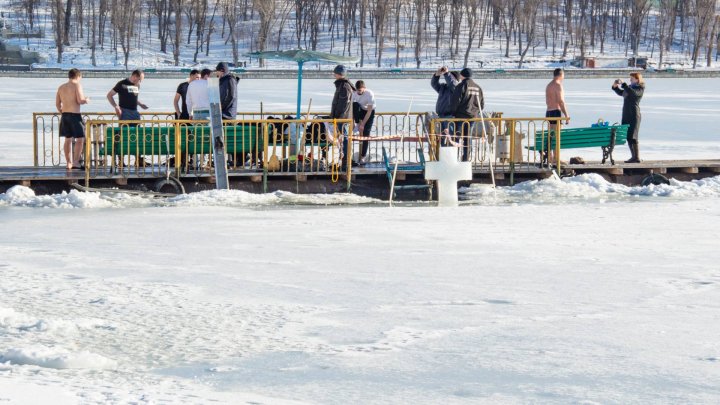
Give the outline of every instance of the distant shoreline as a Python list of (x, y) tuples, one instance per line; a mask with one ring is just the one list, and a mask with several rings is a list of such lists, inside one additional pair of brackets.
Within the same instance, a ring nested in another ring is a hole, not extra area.
[[(630, 72), (640, 70), (646, 78), (720, 78), (720, 70), (690, 70), (679, 69), (657, 70), (653, 71), (627, 68), (628, 69), (566, 69), (566, 78), (571, 79), (594, 78), (612, 78), (625, 77)], [(351, 69), (348, 76), (352, 79), (425, 79), (430, 77), (434, 71), (429, 69)], [(552, 68), (545, 69), (473, 69), (475, 79), (545, 79), (552, 76)], [(36, 68), (30, 69), (25, 66), (0, 66), (0, 77), (41, 78), (65, 78), (68, 70), (55, 68)], [(297, 79), (297, 70), (286, 69), (268, 70), (267, 69), (236, 69), (235, 74), (242, 78), (253, 79)], [(160, 78), (177, 79), (186, 77), (190, 69), (176, 70), (170, 70), (149, 68), (145, 70), (147, 78)], [(99, 69), (95, 70), (83, 70), (83, 76), (87, 78), (121, 78), (129, 75), (129, 71), (117, 69)], [(331, 71), (326, 69), (322, 70), (307, 68), (302, 71), (304, 79), (326, 79), (331, 77)]]

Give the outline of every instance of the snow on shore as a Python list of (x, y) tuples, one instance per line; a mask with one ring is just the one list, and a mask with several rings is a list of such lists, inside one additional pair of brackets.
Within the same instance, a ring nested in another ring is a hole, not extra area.
[[(155, 199), (123, 193), (120, 189), (115, 193), (84, 192), (74, 191), (51, 195), (36, 195), (32, 189), (22, 186), (15, 186), (0, 196), (0, 207), (61, 208), (95, 208), (194, 207), (247, 207), (318, 206), (366, 205), (383, 205), (383, 201), (351, 194), (298, 194), (282, 191), (265, 194), (256, 194), (238, 190), (213, 190), (187, 194), (171, 198)], [(463, 204), (503, 204), (526, 203), (562, 204), (581, 201), (591, 202), (600, 201), (633, 201), (643, 197), (659, 197), (677, 200), (689, 200), (701, 198), (720, 198), (720, 176), (685, 182), (671, 179), (671, 185), (629, 186), (609, 182), (597, 174), (585, 174), (559, 180), (551, 178), (523, 182), (511, 187), (499, 187), (495, 189), (483, 184), (475, 184), (459, 189)]]

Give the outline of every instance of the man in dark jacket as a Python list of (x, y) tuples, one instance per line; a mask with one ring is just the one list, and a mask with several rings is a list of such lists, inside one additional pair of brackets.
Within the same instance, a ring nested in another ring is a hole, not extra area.
[(457, 118), (455, 133), (459, 140), (463, 142), (463, 150), (462, 157), (463, 161), (467, 161), (469, 157), (471, 146), (471, 135), (473, 132), (474, 123), (466, 120), (477, 118), (484, 107), (484, 100), (483, 93), (480, 87), (471, 79), (473, 74), (472, 70), (468, 68), (464, 68), (460, 74), (460, 83), (456, 86), (451, 99), (451, 109), (455, 118)]
[[(452, 118), (454, 113), (451, 109), (451, 102), (453, 93), (457, 84), (459, 84), (459, 73), (454, 71), (453, 72), (449, 72), (448, 68), (443, 66), (436, 71), (431, 80), (431, 86), (438, 94), (436, 105), (436, 112), (439, 118)], [(451, 122), (447, 121), (441, 121), (441, 131), (443, 135), (449, 135), (449, 131)], [(446, 144), (446, 137), (442, 136), (442, 141), (444, 147)], [(440, 83), (440, 78), (443, 75), (445, 79), (445, 83)]]
[[(344, 65), (337, 65), (333, 71), (335, 79), (335, 91), (331, 107), (330, 119), (347, 119), (352, 118), (352, 95), (355, 89), (351, 83), (346, 78), (347, 71)], [(342, 164), (344, 168), (346, 164), (347, 149), (348, 149), (346, 134), (347, 132), (346, 124), (338, 124), (337, 132), (335, 135), (336, 139), (342, 136), (343, 140), (343, 151)]]
[(232, 120), (236, 119), (237, 111), (237, 84), (240, 78), (229, 72), (229, 65), (225, 62), (222, 62), (217, 65), (216, 69), (217, 75), (219, 78), (220, 102), (222, 111), (222, 118)]

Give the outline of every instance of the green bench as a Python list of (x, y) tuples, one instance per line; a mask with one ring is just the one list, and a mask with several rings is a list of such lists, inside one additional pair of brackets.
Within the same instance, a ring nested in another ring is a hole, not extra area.
[[(170, 155), (175, 154), (176, 126), (161, 127), (157, 126), (148, 127), (144, 126), (124, 126), (106, 128), (105, 144), (99, 151), (100, 155)], [(237, 126), (224, 126), (226, 150), (230, 154), (242, 154), (254, 152), (258, 147), (262, 147), (262, 135), (258, 133), (259, 127), (255, 125), (241, 125)], [(201, 125), (195, 126), (180, 126), (180, 149), (182, 154), (207, 154), (212, 152), (210, 127)]]
[[(595, 147), (601, 147), (603, 154), (602, 164), (604, 164), (609, 157), (611, 164), (615, 164), (612, 154), (615, 146), (625, 144), (627, 140), (628, 125), (614, 125), (612, 126), (604, 126), (580, 128), (570, 128), (561, 130), (561, 136), (560, 149), (588, 148)], [(548, 149), (555, 150), (557, 144), (553, 129), (549, 131), (551, 136), (550, 142), (548, 142), (548, 130), (535, 132), (535, 145), (526, 147), (531, 150), (543, 152), (543, 163), (547, 163), (547, 153)]]

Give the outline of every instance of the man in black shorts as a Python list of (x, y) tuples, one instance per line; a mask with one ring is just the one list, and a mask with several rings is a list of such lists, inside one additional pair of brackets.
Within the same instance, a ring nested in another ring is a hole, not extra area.
[[(80, 113), (80, 105), (89, 103), (89, 98), (84, 95), (82, 87), (80, 83), (82, 76), (80, 70), (73, 68), (68, 73), (68, 81), (59, 87), (56, 94), (56, 108), (61, 113), (60, 128), (60, 136), (65, 137), (64, 150), (67, 170), (82, 169), (80, 162), (84, 146), (85, 128), (83, 119)], [(74, 148), (72, 145), (74, 140)]]
[[(565, 123), (569, 124), (570, 119), (567, 110), (564, 97), (564, 90), (563, 85), (564, 77), (564, 73), (563, 69), (558, 68), (553, 71), (553, 80), (546, 86), (546, 117), (551, 118), (563, 118), (563, 113), (566, 118)], [(549, 163), (555, 163), (554, 150), (547, 145), (546, 148), (549, 148)], [(548, 122), (548, 129), (553, 131), (560, 120)]]

